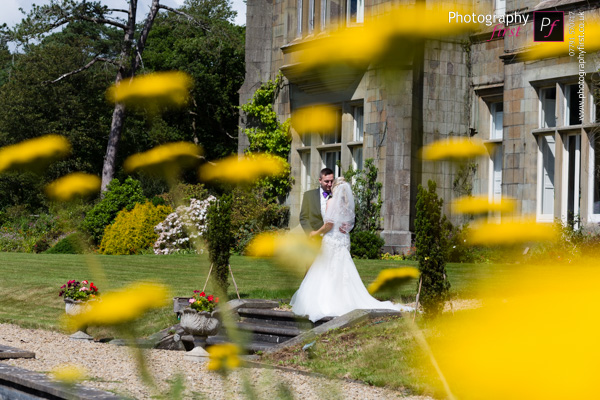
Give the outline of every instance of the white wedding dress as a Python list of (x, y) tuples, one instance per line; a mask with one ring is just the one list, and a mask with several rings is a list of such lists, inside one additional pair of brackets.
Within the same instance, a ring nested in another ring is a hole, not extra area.
[[(291, 299), (292, 310), (296, 315), (303, 316), (314, 322), (328, 316), (334, 317), (343, 315), (355, 309), (387, 309), (399, 311), (414, 311), (413, 308), (387, 301), (380, 301), (374, 298), (369, 294), (360, 277), (350, 254), (350, 238), (348, 233), (342, 233), (339, 229), (342, 224), (347, 228), (348, 222), (339, 218), (339, 210), (329, 208), (334, 207), (340, 208), (338, 203), (328, 204), (325, 221), (334, 223), (333, 228), (323, 236), (321, 251), (311, 266), (298, 290)], [(352, 210), (353, 215), (353, 199), (348, 183), (343, 183), (349, 188), (344, 188), (351, 198)], [(337, 189), (333, 196), (333, 200), (337, 197)], [(352, 214), (352, 224), (354, 219)]]

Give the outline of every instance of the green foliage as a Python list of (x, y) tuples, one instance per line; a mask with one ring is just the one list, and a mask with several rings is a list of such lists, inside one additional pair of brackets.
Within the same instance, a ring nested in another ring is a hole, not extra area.
[(374, 233), (379, 229), (381, 220), (380, 213), (383, 201), (381, 196), (382, 184), (377, 182), (378, 168), (374, 166), (374, 159), (366, 159), (363, 170), (354, 170), (352, 167), (343, 174), (346, 180), (351, 183), (352, 188), (355, 198), (355, 212), (356, 218), (354, 231), (364, 231)]
[(280, 205), (272, 201), (267, 201), (263, 195), (263, 189), (258, 188), (248, 189), (235, 188), (232, 193), (232, 216), (231, 227), (234, 238), (233, 250), (239, 254), (243, 254), (244, 250), (253, 237), (260, 232), (279, 229), (287, 227), (289, 220), (289, 207)]
[(0, 213), (0, 251), (13, 252), (40, 252), (46, 249), (52, 241), (56, 239), (61, 233), (57, 226), (56, 220), (53, 216), (46, 213), (34, 215), (29, 212), (25, 206), (13, 206)]
[(448, 262), (471, 263), (482, 263), (489, 262), (492, 257), (493, 259), (493, 252), (490, 248), (470, 245), (467, 240), (469, 233), (469, 225), (465, 224), (455, 227), (448, 224), (449, 228), (448, 231), (449, 235), (448, 240)]
[(385, 241), (378, 235), (374, 233), (366, 231), (350, 232), (351, 246), (350, 252), (353, 257), (367, 259), (378, 259), (380, 258)]
[(447, 278), (445, 266), (448, 252), (448, 224), (445, 217), (442, 213), (443, 200), (439, 198), (436, 192), (436, 182), (428, 180), (428, 190), (419, 185), (417, 195), (415, 229), (416, 239), (415, 243), (417, 260), (418, 260), (422, 283), (420, 301), (427, 316), (434, 317), (439, 315), (443, 309), (444, 302), (447, 300), (450, 284)]
[(107, 226), (99, 248), (99, 252), (105, 254), (118, 255), (139, 254), (141, 250), (150, 249), (156, 240), (158, 235), (154, 232), (154, 227), (165, 219), (165, 217), (173, 211), (171, 207), (159, 205), (155, 207), (150, 201), (143, 204), (137, 203), (131, 211), (124, 209), (118, 213), (113, 224)]
[(234, 240), (231, 229), (232, 211), (232, 195), (223, 195), (219, 200), (215, 202), (208, 208), (207, 217), (207, 228), (204, 236), (208, 244), (209, 256), (210, 261), (213, 267), (214, 279), (218, 287), (223, 293), (227, 293), (228, 283), (228, 273), (230, 253)]
[(97, 243), (101, 242), (104, 232), (105, 227), (111, 224), (119, 212), (123, 209), (131, 210), (138, 203), (142, 203), (146, 200), (143, 195), (141, 185), (138, 181), (129, 177), (121, 184), (117, 179), (113, 179), (109, 185), (104, 197), (88, 212), (83, 222), (82, 226), (91, 236), (93, 240)]
[[(242, 111), (246, 114), (247, 119), (244, 133), (248, 136), (250, 144), (247, 153), (261, 152), (278, 156), (287, 162), (291, 148), (290, 121), (280, 122), (274, 109), (274, 104), (282, 83), (283, 77), (280, 73), (275, 80), (264, 83), (254, 94), (252, 98), (248, 103), (241, 106)], [(278, 199), (282, 202), (290, 191), (294, 181), (290, 174), (291, 170), (288, 163), (285, 171), (281, 176), (264, 178), (258, 181), (257, 186), (264, 189), (264, 193), (267, 199)]]
[(473, 162), (465, 162), (460, 164), (459, 168), (455, 176), (453, 183), (453, 190), (460, 196), (471, 196), (473, 189), (473, 180), (477, 171), (477, 164)]
[(72, 233), (59, 241), (52, 247), (44, 253), (51, 254), (83, 254), (87, 252), (84, 238), (82, 234), (78, 233)]
[(177, 207), (183, 204), (189, 204), (190, 200), (193, 198), (201, 201), (206, 199), (210, 194), (203, 184), (190, 184), (179, 182), (171, 187), (168, 193), (163, 193), (160, 197), (164, 198), (167, 204), (175, 209)]
[[(46, 183), (40, 176), (30, 172), (20, 173), (22, 172), (3, 172), (0, 176), (0, 194), (0, 211), (5, 210), (10, 207), (19, 206), (25, 207), (31, 213), (43, 212), (47, 209), (43, 193), (43, 185)], [(0, 131), (0, 137), (2, 136)]]

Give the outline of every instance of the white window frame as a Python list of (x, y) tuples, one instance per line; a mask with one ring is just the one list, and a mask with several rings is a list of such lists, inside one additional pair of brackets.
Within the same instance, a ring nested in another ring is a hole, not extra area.
[(303, 31), (302, 32), (303, 16), (303, 0), (297, 0), (297, 37), (302, 37)]
[[(502, 193), (503, 151), (502, 146), (503, 145), (499, 144), (494, 147), (494, 154), (490, 156), (489, 167), (489, 175), (488, 196), (490, 202), (500, 202), (502, 198)], [(496, 192), (495, 179), (499, 174), (500, 186), (500, 191)], [(495, 168), (496, 164), (500, 164), (500, 169), (497, 175)]]
[[(351, 149), (352, 161), (352, 165), (354, 170), (364, 169), (364, 153), (363, 146), (353, 146)], [(360, 153), (360, 165), (357, 161), (358, 156), (357, 158), (358, 153)]]
[(553, 166), (554, 177), (554, 181), (552, 203), (552, 213), (542, 214), (543, 206), (544, 174), (544, 156), (542, 146), (542, 141), (545, 136), (550, 136), (554, 141), (554, 157), (556, 157), (556, 143), (554, 133), (551, 134), (543, 135), (539, 135), (537, 139), (538, 145), (537, 175), (537, 185), (536, 218), (538, 222), (553, 222), (554, 218), (554, 206), (556, 199), (556, 168)]
[[(334, 177), (336, 178), (340, 176), (340, 168), (338, 164), (338, 163), (341, 159), (341, 152), (340, 148), (335, 150), (323, 151), (322, 154), (322, 160), (323, 168), (327, 167), (331, 168), (334, 172)], [(328, 164), (327, 166), (327, 155), (329, 154), (336, 154), (335, 161), (334, 165), (329, 166)], [(334, 168), (331, 167), (333, 166)]]
[[(503, 102), (502, 101), (498, 102), (490, 103), (490, 140), (503, 140), (503, 111), (498, 111), (499, 106), (502, 106), (503, 110)], [(499, 137), (496, 135), (498, 126), (499, 125), (500, 136)], [(498, 115), (501, 115), (500, 121), (498, 121)]]
[(314, 32), (315, 26), (315, 0), (308, 0), (308, 34), (310, 34)]
[(506, 11), (506, 0), (495, 0), (494, 3), (494, 14), (497, 15), (504, 15)]
[(300, 153), (302, 169), (301, 167), (301, 188), (302, 192), (304, 192), (311, 189), (311, 151), (304, 151)]
[(358, 142), (364, 140), (364, 106), (354, 106), (353, 109), (353, 140)]
[[(365, 7), (364, 0), (346, 0), (346, 5), (347, 25), (353, 25), (360, 24), (364, 23), (364, 5)], [(351, 3), (356, 1), (356, 21), (352, 21), (351, 8)]]
[[(555, 129), (557, 125), (556, 116), (557, 118), (556, 107), (558, 96), (558, 91), (555, 85), (550, 87), (546, 87), (540, 88), (539, 97), (539, 127), (545, 129)], [(549, 90), (553, 89), (555, 90), (554, 109), (554, 125), (550, 126), (546, 125), (546, 107), (544, 107), (545, 101), (545, 94)]]
[[(577, 133), (572, 133), (563, 135), (563, 144), (564, 142), (562, 160), (562, 180), (561, 184), (563, 189), (561, 191), (561, 220), (565, 223), (567, 222), (568, 192), (568, 181), (571, 171), (569, 171), (569, 144), (570, 138), (576, 137), (575, 154), (574, 194), (574, 211), (573, 209), (574, 217), (581, 214), (580, 205), (577, 201), (581, 190), (581, 134)], [(555, 193), (555, 200), (556, 198), (556, 191)]]
[[(569, 100), (570, 98), (571, 92), (574, 88), (577, 93), (579, 89), (579, 84), (565, 84), (564, 106), (564, 114), (563, 116), (564, 126), (576, 126), (580, 125), (585, 122), (585, 109), (584, 112), (584, 120), (580, 123), (572, 124), (570, 120), (570, 109), (571, 105)], [(579, 115), (579, 112), (576, 113)], [(582, 100), (585, 101), (585, 99)], [(585, 108), (585, 102), (584, 105)]]
[[(600, 213), (594, 214), (594, 178), (595, 159), (596, 151), (600, 151), (600, 146), (596, 147), (595, 143), (595, 139), (593, 136), (589, 141), (589, 164), (588, 164), (590, 173), (588, 175), (588, 223), (600, 223)], [(600, 181), (595, 183), (600, 186)], [(597, 141), (600, 143), (600, 140)]]

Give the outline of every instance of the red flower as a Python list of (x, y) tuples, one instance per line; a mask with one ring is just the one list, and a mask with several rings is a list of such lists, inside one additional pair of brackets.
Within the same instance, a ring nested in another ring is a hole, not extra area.
[(218, 297), (215, 299), (215, 303), (218, 303), (219, 302), (219, 298)]
[(201, 292), (199, 295), (199, 296), (204, 297), (205, 297), (205, 292)]
[(213, 295), (209, 295), (207, 298), (208, 301), (212, 301), (213, 299)]

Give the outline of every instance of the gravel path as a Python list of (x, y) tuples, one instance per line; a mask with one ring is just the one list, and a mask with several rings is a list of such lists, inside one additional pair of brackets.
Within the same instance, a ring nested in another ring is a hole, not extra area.
[[(260, 399), (273, 399), (282, 397), (278, 393), (282, 382), (288, 384), (295, 399), (383, 399), (432, 400), (428, 397), (416, 396), (405, 397), (396, 391), (368, 386), (363, 384), (322, 378), (285, 371), (257, 368), (243, 368), (236, 371), (225, 381), (219, 374), (208, 371), (205, 364), (182, 360), (184, 352), (160, 350), (147, 350), (146, 354), (148, 363), (162, 393), (168, 391), (169, 383), (179, 373), (185, 377), (185, 394), (187, 399), (232, 399), (245, 398), (242, 383), (245, 377), (253, 385)], [(136, 368), (129, 349), (109, 344), (71, 340), (64, 334), (42, 330), (25, 329), (9, 324), (0, 324), (0, 344), (36, 352), (36, 359), (17, 359), (4, 361), (8, 364), (39, 372), (47, 372), (60, 365), (67, 363), (72, 363), (83, 367), (90, 378), (83, 382), (84, 385), (112, 392), (137, 399), (149, 399), (156, 395), (143, 385), (137, 375)]]

